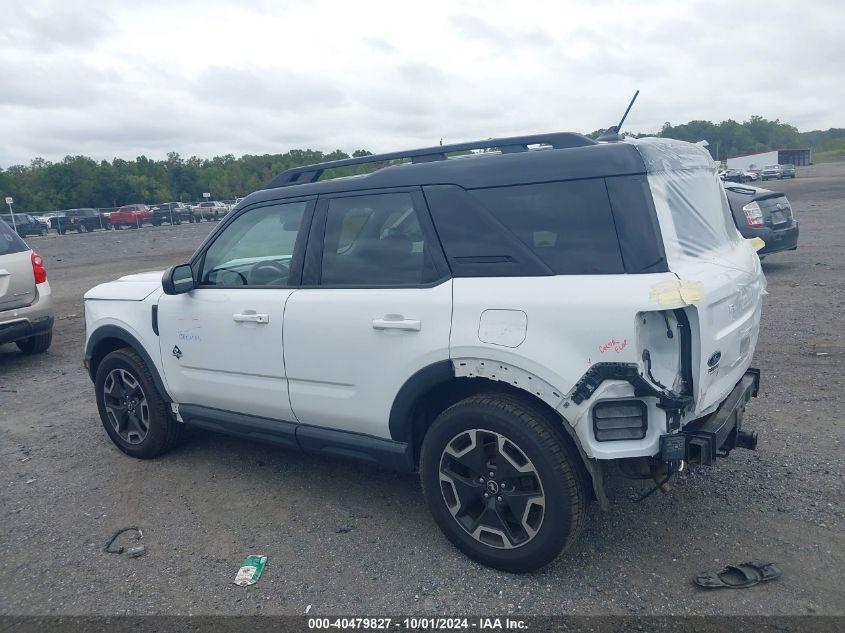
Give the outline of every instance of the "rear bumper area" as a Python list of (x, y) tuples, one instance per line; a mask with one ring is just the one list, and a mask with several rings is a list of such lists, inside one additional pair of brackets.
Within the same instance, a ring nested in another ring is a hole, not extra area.
[(35, 335), (44, 333), (52, 329), (53, 325), (53, 317), (49, 316), (33, 320), (26, 319), (0, 324), (0, 344), (9, 343), (25, 339)]
[(710, 465), (719, 457), (727, 456), (734, 448), (756, 449), (757, 437), (756, 432), (748, 432), (741, 429), (746, 404), (752, 397), (756, 397), (759, 391), (760, 375), (759, 369), (749, 368), (717, 410), (705, 417), (688, 423), (679, 434), (662, 436), (661, 441), (661, 460), (666, 461), (675, 461), (683, 459), (692, 464)]
[(787, 250), (796, 250), (799, 233), (798, 223), (793, 222), (792, 226), (784, 229), (775, 230), (775, 229), (770, 230), (766, 236), (762, 238), (765, 243), (765, 247), (758, 252), (763, 255)]

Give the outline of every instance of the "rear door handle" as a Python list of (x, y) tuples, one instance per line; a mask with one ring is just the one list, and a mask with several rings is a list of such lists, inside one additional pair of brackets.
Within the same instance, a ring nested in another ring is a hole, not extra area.
[(386, 315), (382, 318), (377, 318), (372, 321), (372, 328), (379, 330), (394, 329), (412, 331), (421, 331), (421, 320), (405, 319), (400, 315)]
[(269, 314), (263, 313), (257, 313), (249, 311), (246, 312), (233, 314), (233, 320), (236, 322), (248, 322), (264, 324), (269, 323)]

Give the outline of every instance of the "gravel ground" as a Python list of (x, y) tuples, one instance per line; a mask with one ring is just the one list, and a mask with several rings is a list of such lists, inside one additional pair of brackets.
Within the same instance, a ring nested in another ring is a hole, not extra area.
[[(198, 431), (172, 453), (148, 463), (127, 458), (112, 445), (99, 423), (91, 384), (82, 366), (84, 331), (82, 295), (87, 288), (122, 274), (158, 268), (184, 260), (213, 226), (206, 224), (31, 239), (32, 247), (45, 256), (55, 299), (56, 325), (53, 346), (44, 356), (24, 357), (12, 346), (0, 346), (0, 614), (301, 614), (311, 604), (310, 614), (440, 613), (445, 614), (844, 614), (845, 534), (843, 530), (843, 341), (845, 165), (824, 165), (801, 169), (797, 180), (766, 185), (787, 191), (802, 225), (799, 251), (769, 256), (764, 265), (770, 285), (756, 362), (763, 372), (761, 396), (750, 404), (745, 424), (761, 433), (758, 452), (737, 451), (713, 468), (700, 467), (676, 479), (674, 492), (633, 503), (645, 485), (620, 478), (610, 482), (615, 503), (610, 513), (591, 506), (586, 530), (571, 551), (537, 574), (510, 575), (481, 567), (453, 550), (428, 516), (416, 478), (318, 458)], [(743, 591), (701, 592), (690, 583), (697, 572), (751, 559), (775, 560), (785, 570), (783, 579)], [(104, 554), (101, 547), (117, 528), (141, 526), (149, 555), (136, 559)], [(231, 583), (243, 557), (253, 552), (270, 556), (259, 584), (243, 589)]]

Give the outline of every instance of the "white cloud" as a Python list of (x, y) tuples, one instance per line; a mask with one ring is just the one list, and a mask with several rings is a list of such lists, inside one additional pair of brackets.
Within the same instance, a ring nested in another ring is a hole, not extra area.
[(563, 130), (590, 131), (616, 122), (635, 88), (643, 91), (625, 126), (634, 131), (656, 131), (666, 121), (744, 119), (753, 114), (785, 120), (807, 129), (843, 126), (845, 47), (840, 36), (845, 18), (837, 2), (794, 3), (670, 2), (460, 2), (433, 1), (429, 3), (296, 1), (200, 2), (75, 2), (68, 0), (0, 0), (5, 22), (0, 28), (0, 167), (39, 156), (56, 159), (68, 154), (88, 154), (95, 158), (163, 157), (168, 151), (201, 155), (283, 152), (295, 147), (386, 150), (510, 134)]

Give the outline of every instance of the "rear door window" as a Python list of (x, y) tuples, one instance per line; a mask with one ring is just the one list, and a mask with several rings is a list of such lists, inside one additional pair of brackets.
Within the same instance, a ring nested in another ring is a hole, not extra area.
[(321, 270), (321, 284), (325, 286), (371, 287), (376, 286), (414, 286), (426, 284), (436, 280), (437, 273), (421, 223), (419, 214), (409, 193), (401, 192), (330, 199), (328, 207)]
[(556, 274), (612, 274), (625, 272), (606, 187), (603, 179), (544, 183), (470, 190), (469, 194), (477, 199), (508, 229)]

